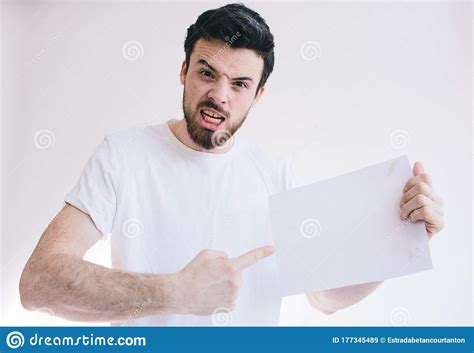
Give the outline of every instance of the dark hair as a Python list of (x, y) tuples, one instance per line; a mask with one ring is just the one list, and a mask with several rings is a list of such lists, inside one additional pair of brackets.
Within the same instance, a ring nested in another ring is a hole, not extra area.
[(215, 39), (219, 39), (226, 42), (227, 45), (234, 48), (243, 48), (255, 50), (259, 56), (263, 57), (264, 65), (262, 75), (256, 91), (265, 84), (274, 67), (274, 37), (264, 19), (256, 12), (241, 4), (233, 3), (219, 8), (206, 11), (199, 16), (194, 24), (187, 29), (187, 35), (184, 43), (184, 47), (186, 56), (186, 71), (189, 67), (190, 57), (196, 42), (201, 38), (208, 40)]

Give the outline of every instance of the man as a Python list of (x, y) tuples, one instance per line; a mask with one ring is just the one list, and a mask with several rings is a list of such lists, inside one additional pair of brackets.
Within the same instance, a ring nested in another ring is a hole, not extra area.
[[(80, 321), (110, 321), (114, 324), (143, 325), (212, 325), (221, 320), (234, 325), (278, 325), (281, 298), (269, 224), (268, 195), (293, 187), (288, 165), (264, 154), (257, 147), (233, 137), (250, 110), (261, 98), (274, 63), (273, 36), (264, 20), (255, 12), (242, 5), (233, 4), (204, 12), (188, 30), (184, 46), (186, 56), (181, 68), (180, 79), (184, 87), (183, 100), (184, 119), (108, 135), (87, 164), (76, 186), (66, 197), (66, 205), (47, 228), (25, 267), (20, 282), (22, 306), (30, 310), (47, 307), (60, 317)], [(421, 164), (415, 163), (414, 174), (401, 193), (401, 216), (416, 221), (424, 221), (431, 237), (443, 227), (441, 202)], [(380, 283), (371, 283), (307, 294), (310, 304), (325, 313), (331, 313), (353, 304), (368, 295)], [(84, 261), (84, 253), (102, 237), (111, 234), (113, 270)]]

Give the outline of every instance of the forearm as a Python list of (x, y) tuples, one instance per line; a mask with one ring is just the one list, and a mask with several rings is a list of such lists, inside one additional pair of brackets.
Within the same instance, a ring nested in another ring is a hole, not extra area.
[(135, 274), (116, 271), (85, 261), (78, 257), (64, 254), (54, 254), (43, 257), (41, 262), (28, 263), (20, 281), (20, 290), (23, 304), (28, 309), (33, 310), (46, 307), (54, 311), (55, 315), (69, 320), (80, 321), (120, 321), (155, 314), (163, 314), (177, 311), (174, 301), (175, 281), (174, 275), (161, 275)]
[(338, 288), (319, 291), (316, 292), (306, 293), (308, 299), (312, 306), (325, 313), (330, 314), (354, 304), (365, 298), (377, 288), (383, 281), (374, 282)]

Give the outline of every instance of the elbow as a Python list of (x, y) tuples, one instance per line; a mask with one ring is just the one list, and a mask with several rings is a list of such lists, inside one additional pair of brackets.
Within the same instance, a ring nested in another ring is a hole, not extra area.
[(19, 292), (21, 304), (25, 310), (31, 311), (35, 310), (39, 307), (35, 302), (35, 298), (30, 271), (29, 272), (28, 266), (25, 266), (20, 279), (19, 286)]
[(320, 312), (326, 315), (331, 315), (338, 311), (338, 310), (333, 308), (329, 308), (327, 305), (323, 305), (322, 301), (318, 298), (317, 293), (306, 293), (306, 296), (311, 306)]
[(312, 306), (320, 312), (326, 315), (331, 315), (337, 312), (338, 310), (336, 309), (323, 306), (324, 305), (317, 304)]
[(337, 312), (337, 310), (330, 309), (321, 307), (316, 307), (317, 310), (326, 315), (331, 315)]

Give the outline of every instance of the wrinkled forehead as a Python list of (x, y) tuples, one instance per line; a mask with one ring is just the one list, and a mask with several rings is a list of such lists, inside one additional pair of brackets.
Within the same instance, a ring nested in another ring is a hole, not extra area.
[(244, 76), (252, 77), (253, 81), (257, 83), (260, 79), (263, 69), (263, 59), (254, 50), (242, 48), (230, 48), (224, 41), (218, 40), (208, 40), (200, 38), (195, 44), (190, 60), (190, 67), (201, 66), (199, 60), (204, 60), (212, 66), (218, 72), (226, 75), (230, 78)]

